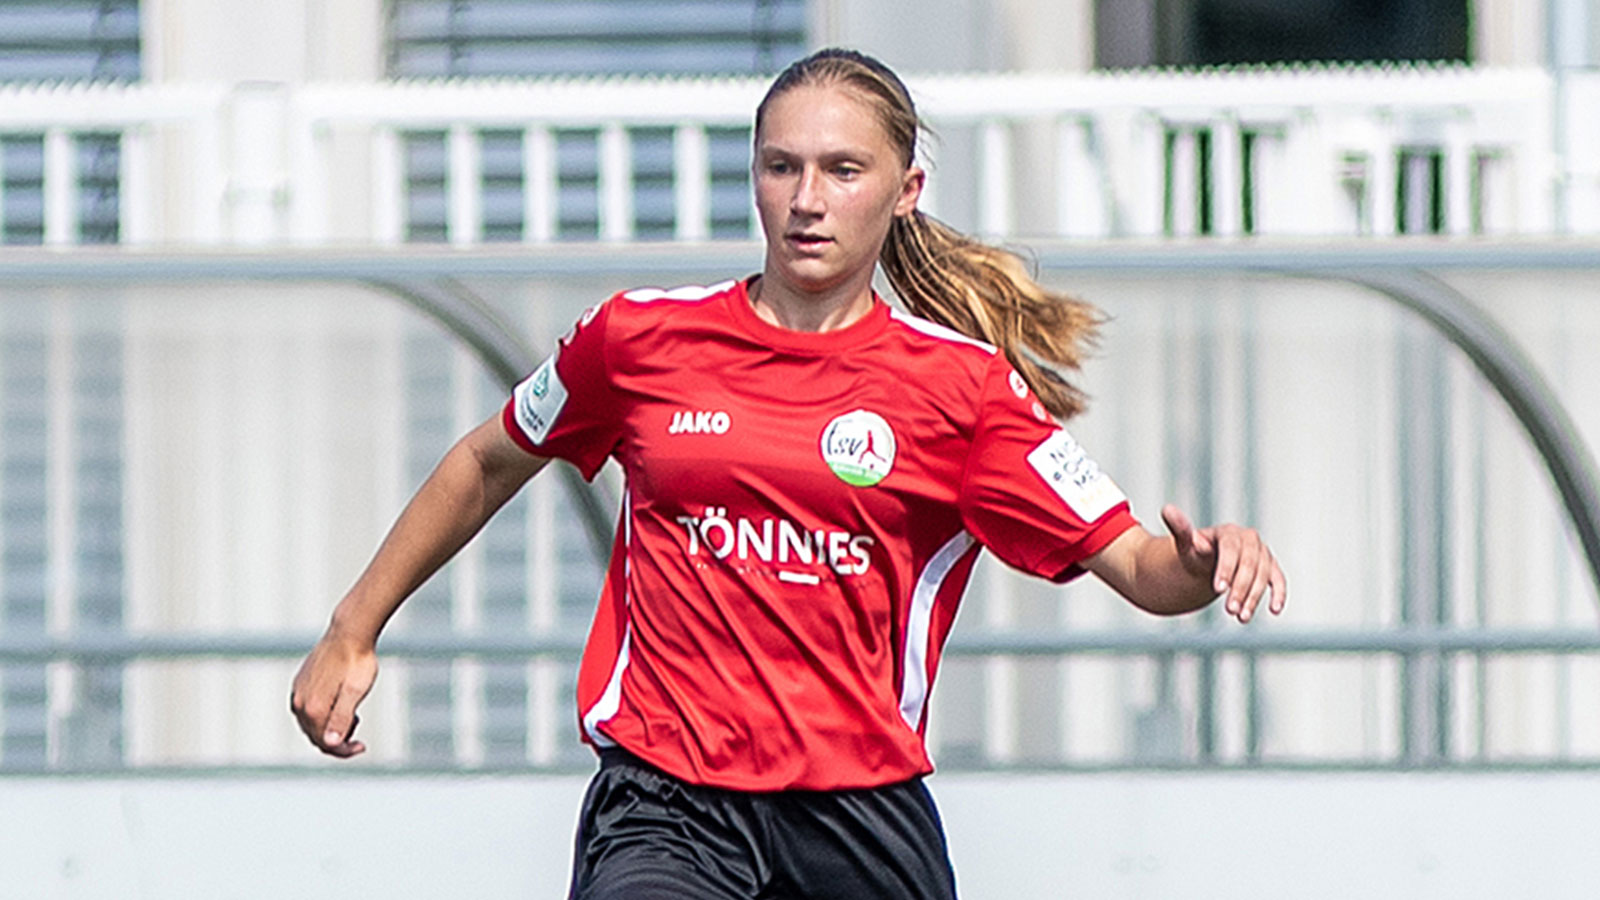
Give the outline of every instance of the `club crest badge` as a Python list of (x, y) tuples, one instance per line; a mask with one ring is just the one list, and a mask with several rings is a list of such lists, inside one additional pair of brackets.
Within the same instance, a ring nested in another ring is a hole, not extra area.
[(834, 474), (847, 484), (858, 487), (870, 487), (882, 481), (892, 471), (896, 450), (895, 434), (886, 421), (878, 414), (861, 409), (833, 418), (821, 432), (820, 449), (823, 460)]

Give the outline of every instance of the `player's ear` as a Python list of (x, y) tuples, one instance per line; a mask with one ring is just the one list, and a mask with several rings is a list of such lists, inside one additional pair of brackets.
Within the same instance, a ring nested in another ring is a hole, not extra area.
[(902, 183), (901, 192), (895, 207), (894, 215), (898, 217), (909, 215), (916, 210), (925, 181), (925, 173), (920, 167), (912, 166), (906, 170)]

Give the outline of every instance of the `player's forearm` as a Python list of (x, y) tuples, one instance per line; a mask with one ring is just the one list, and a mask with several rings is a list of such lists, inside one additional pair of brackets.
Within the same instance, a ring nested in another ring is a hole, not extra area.
[(1133, 567), (1125, 582), (1112, 585), (1131, 602), (1142, 609), (1157, 615), (1179, 615), (1199, 610), (1213, 602), (1218, 595), (1211, 583), (1212, 573), (1194, 573), (1184, 567), (1172, 538), (1150, 534), (1138, 528), (1142, 538), (1133, 555)]
[(329, 629), (358, 641), (375, 642), (384, 625), (405, 600), (464, 546), (537, 469), (504, 465), (482, 452), (471, 434), (452, 447), (407, 505), (360, 577), (336, 608)]

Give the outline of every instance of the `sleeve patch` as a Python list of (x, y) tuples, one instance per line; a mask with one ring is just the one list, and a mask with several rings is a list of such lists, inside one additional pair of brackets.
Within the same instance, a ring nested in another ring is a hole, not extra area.
[(1093, 522), (1127, 498), (1109, 477), (1105, 475), (1077, 442), (1064, 430), (1058, 429), (1032, 450), (1026, 460), (1074, 513), (1085, 522)]
[(532, 442), (538, 444), (545, 440), (560, 414), (568, 398), (568, 391), (558, 375), (555, 364), (556, 355), (548, 358), (526, 379), (514, 388), (514, 410), (517, 423)]

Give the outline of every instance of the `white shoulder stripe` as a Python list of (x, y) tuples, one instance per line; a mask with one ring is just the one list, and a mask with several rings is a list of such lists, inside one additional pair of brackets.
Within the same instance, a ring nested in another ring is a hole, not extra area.
[(946, 326), (897, 310), (891, 310), (892, 317), (913, 329), (929, 336), (953, 342), (967, 344), (980, 348), (992, 355), (998, 352), (995, 346), (968, 336)]
[(685, 301), (696, 301), (705, 299), (728, 290), (734, 286), (736, 280), (730, 280), (711, 286), (687, 285), (670, 289), (650, 288), (640, 288), (626, 292), (622, 296), (631, 302), (646, 303), (662, 300)]

